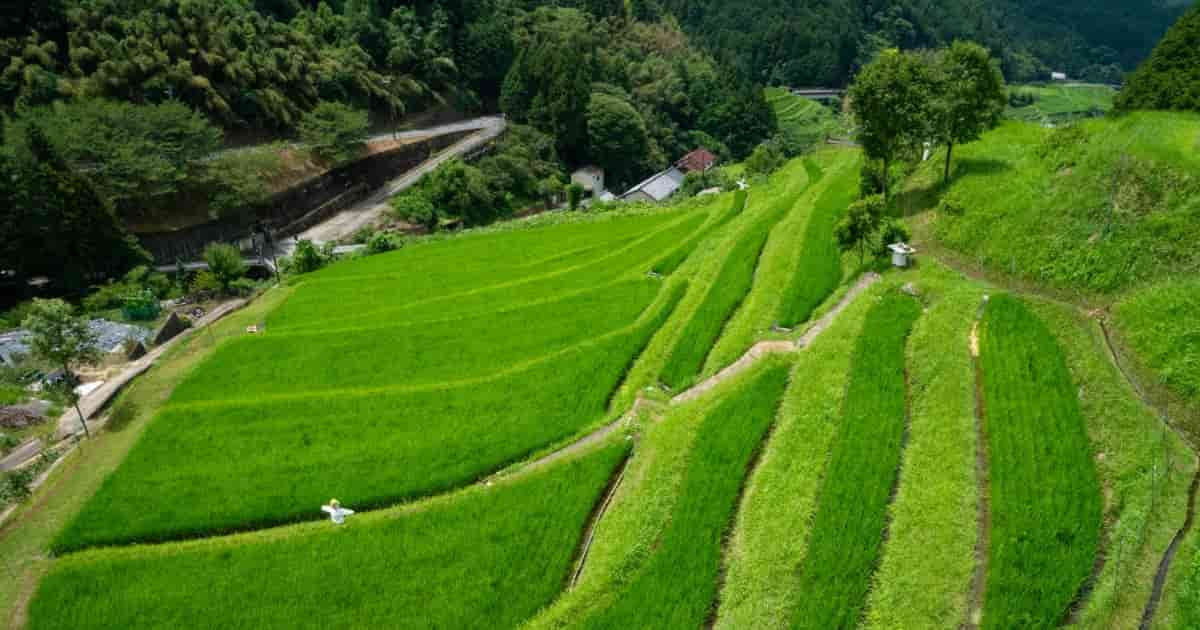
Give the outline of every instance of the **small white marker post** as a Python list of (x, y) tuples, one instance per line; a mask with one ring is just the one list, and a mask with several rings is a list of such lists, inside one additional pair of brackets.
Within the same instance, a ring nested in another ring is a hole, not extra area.
[(331, 522), (336, 525), (340, 525), (344, 523), (346, 517), (355, 514), (353, 510), (341, 507), (340, 502), (336, 499), (331, 499), (330, 504), (322, 506), (321, 510), (330, 515)]

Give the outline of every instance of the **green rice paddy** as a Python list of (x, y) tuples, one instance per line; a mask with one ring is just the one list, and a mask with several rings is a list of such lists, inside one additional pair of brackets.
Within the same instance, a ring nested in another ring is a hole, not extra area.
[(905, 347), (912, 326), (922, 312), (919, 304), (912, 298), (893, 291), (884, 296), (869, 312), (853, 358), (848, 389), (837, 434), (832, 444), (807, 551), (801, 570), (799, 592), (804, 595), (792, 617), (795, 628), (853, 628), (858, 626), (883, 541), (888, 503), (897, 481), (908, 417)]
[[(1098, 324), (1068, 307), (1003, 294), (988, 301), (979, 328), (981, 381), (976, 383), (969, 334), (989, 287), (922, 255), (915, 269), (886, 271), (853, 299), (831, 228), (857, 193), (859, 154), (838, 147), (797, 159), (748, 191), (596, 214), (558, 213), (464, 234), (424, 239), (391, 253), (343, 261), (272, 290), (209, 338), (197, 335), (184, 346), (191, 363), (166, 362), (148, 375), (154, 393), (126, 392), (139, 405), (129, 433), (102, 431), (93, 444), (105, 465), (62, 509), (28, 549), (8, 543), (25, 521), (0, 532), (0, 553), (18, 585), (0, 584), (0, 612), (30, 628), (629, 628), (1050, 628), (1073, 617), (1084, 628), (1130, 627), (1139, 618), (1157, 562), (1183, 518), (1186, 489), (1197, 462), (1110, 363)], [(1017, 145), (1042, 144), (1051, 132), (1014, 123), (963, 149), (949, 198), (966, 202), (964, 214), (937, 213), (926, 230), (960, 251), (987, 247), (986, 230), (1028, 230), (1027, 191), (997, 187), (994, 177), (1008, 169), (1046, 185), (1056, 209), (1088, 192), (1064, 190), (1076, 173), (1099, 168), (1103, 130), (1180, 129), (1149, 115), (1089, 123), (1093, 139), (1056, 184)], [(1143, 360), (1142, 369), (1187, 398), (1192, 281), (1171, 279), (1136, 255), (1120, 269), (1065, 277), (1106, 291), (1156, 279), (1124, 294), (1113, 311), (1117, 340)], [(1196, 535), (1180, 546), (1159, 626), (1188, 628), (1199, 589)], [(1110, 238), (1129, 248), (1131, 230), (1177, 229), (1191, 201), (1164, 197), (1161, 215), (1116, 226)], [(688, 403), (669, 398), (719, 372), (764, 340), (773, 351)], [(1172, 138), (1138, 140), (1130, 151), (1177, 165), (1194, 159)], [(318, 508), (333, 496), (359, 512), (340, 527), (328, 523)], [(828, 328), (803, 348), (785, 345), (826, 312)], [(1028, 237), (1056, 239), (1069, 263), (1082, 230)], [(900, 195), (902, 205), (921, 195), (927, 168), (921, 165)], [(1097, 221), (1080, 209), (1045, 218), (1055, 225)], [(982, 544), (987, 564), (980, 603), (971, 596)], [(790, 116), (800, 109), (787, 95), (771, 94), (772, 105)], [(977, 391), (987, 426), (975, 422)]]
[(32, 602), (30, 629), (195, 628), (324, 628), (335, 627), (488, 628), (513, 627), (555, 598), (567, 578), (587, 520), (629, 447), (620, 441), (547, 471), (487, 488), (477, 488), (429, 504), (372, 515), (356, 515), (336, 529), (323, 522), (277, 536), (267, 532), (211, 541), (85, 552), (58, 562)]
[(1075, 387), (1058, 344), (1044, 324), (1017, 298), (1000, 294), (989, 301), (979, 333), (990, 466), (991, 532), (983, 622), (983, 628), (1051, 628), (1059, 626), (1090, 572), (1100, 543), (1102, 497)]

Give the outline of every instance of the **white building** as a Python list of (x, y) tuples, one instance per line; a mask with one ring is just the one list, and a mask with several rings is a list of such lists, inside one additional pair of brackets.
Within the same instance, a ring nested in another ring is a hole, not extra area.
[(601, 198), (605, 195), (604, 173), (603, 169), (597, 166), (586, 166), (579, 169), (573, 173), (571, 178), (572, 182), (581, 185), (585, 191), (595, 198)]
[(1051, 72), (1051, 79), (1054, 81), (1067, 81), (1067, 77), (1066, 73), (1060, 72)]
[(673, 165), (668, 169), (652, 176), (626, 192), (621, 198), (622, 200), (631, 201), (660, 202), (670, 197), (682, 186), (685, 175), (683, 171)]

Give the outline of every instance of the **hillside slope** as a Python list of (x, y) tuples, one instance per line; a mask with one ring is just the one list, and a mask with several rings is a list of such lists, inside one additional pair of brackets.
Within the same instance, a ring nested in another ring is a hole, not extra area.
[[(931, 219), (932, 232), (939, 241), (980, 263), (1056, 288), (1093, 294), (1111, 294), (1177, 274), (1200, 272), (1200, 253), (1193, 247), (1200, 233), (1200, 115), (1138, 113), (1121, 118), (1093, 120), (1053, 130), (1030, 124), (1009, 123), (966, 146), (956, 158), (953, 182), (941, 195), (937, 213)], [(919, 168), (900, 201), (909, 214), (935, 205), (930, 195), (938, 184), (938, 160), (931, 160)]]

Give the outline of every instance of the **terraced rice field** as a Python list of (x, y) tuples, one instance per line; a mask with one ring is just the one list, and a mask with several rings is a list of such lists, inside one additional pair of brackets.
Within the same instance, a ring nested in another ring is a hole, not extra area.
[(490, 488), (480, 488), (413, 510), (392, 510), (379, 515), (355, 516), (340, 529), (311, 525), (287, 535), (253, 534), (226, 539), (147, 548), (135, 547), (75, 554), (57, 565), (32, 603), (30, 629), (55, 628), (319, 628), (372, 625), (419, 628), (482, 628), (513, 627), (555, 598), (567, 576), (587, 519), (629, 447), (618, 441), (540, 475), (532, 475)]
[[(333, 267), (302, 282), (280, 309), (268, 316), (265, 335), (229, 342), (180, 385), (143, 440), (54, 544), (59, 552), (104, 544), (160, 541), (253, 529), (317, 517), (312, 510), (331, 495), (359, 507), (378, 507), (459, 487), (565, 438), (604, 418), (609, 400), (629, 366), (682, 296), (682, 283), (665, 292), (661, 282), (645, 277), (654, 262), (699, 230), (710, 215), (703, 209), (599, 221), (589, 226), (606, 247), (583, 246), (571, 262), (529, 265), (553, 257), (556, 250), (519, 231), (444, 241)], [(538, 229), (542, 242), (570, 248), (582, 230), (579, 223)], [(441, 266), (442, 283), (420, 271)], [(145, 510), (146, 497), (154, 497), (155, 509)], [(334, 329), (314, 338), (323, 325)], [(510, 238), (525, 246), (509, 249)]]
[(774, 420), (788, 377), (788, 366), (779, 365), (763, 371), (707, 413), (700, 424), (682, 482), (678, 501), (673, 508), (655, 554), (615, 596), (615, 602), (594, 616), (585, 619), (576, 626), (592, 629), (649, 628), (692, 628), (702, 626), (713, 608), (721, 565), (721, 540), (732, 519), (742, 481)]
[(805, 594), (792, 620), (796, 628), (850, 628), (858, 626), (883, 541), (889, 500), (900, 474), (899, 468), (908, 422), (907, 380), (905, 364), (905, 343), (913, 324), (921, 314), (920, 306), (913, 298), (897, 293), (889, 293), (873, 307), (867, 318), (854, 355), (846, 399), (821, 488), (807, 553), (801, 568), (799, 592)]
[[(1094, 323), (1065, 307), (1004, 295), (982, 300), (991, 289), (924, 258), (916, 269), (845, 279), (831, 227), (856, 194), (858, 155), (839, 148), (799, 159), (750, 191), (596, 216), (558, 216), (411, 245), (397, 252), (342, 262), (265, 295), (260, 334), (227, 333), (187, 375), (160, 387), (162, 405), (139, 414), (144, 430), (122, 461), (63, 528), (43, 535), (55, 555), (6, 564), (23, 586), (0, 588), (4, 609), (27, 628), (669, 628), (1048, 628), (1072, 619), (1085, 628), (1135, 627), (1161, 556), (1181, 524), (1195, 457), (1142, 402), (1109, 359)], [(1188, 538), (1168, 582), (1159, 627), (1188, 627), (1198, 587), (1194, 538)], [(1181, 290), (1139, 303), (1123, 319), (1176, 310)], [(319, 506), (334, 496), (359, 512), (340, 527), (321, 520)], [(1161, 343), (1164, 370), (1187, 362)], [(979, 314), (977, 374), (970, 334)], [(717, 375), (682, 400), (673, 396)]]
[(1017, 298), (1004, 295), (994, 297), (987, 306), (980, 331), (984, 405), (987, 418), (990, 466), (991, 530), (983, 628), (1055, 627), (1064, 619), (1073, 600), (1088, 578), (1100, 545), (1102, 497), (1075, 387), (1059, 346), (1045, 325)]
[(828, 134), (842, 134), (846, 130), (840, 130), (836, 114), (827, 106), (815, 101), (793, 95), (785, 88), (772, 87), (765, 89), (766, 98), (776, 115), (781, 131), (796, 137), (822, 143)]

